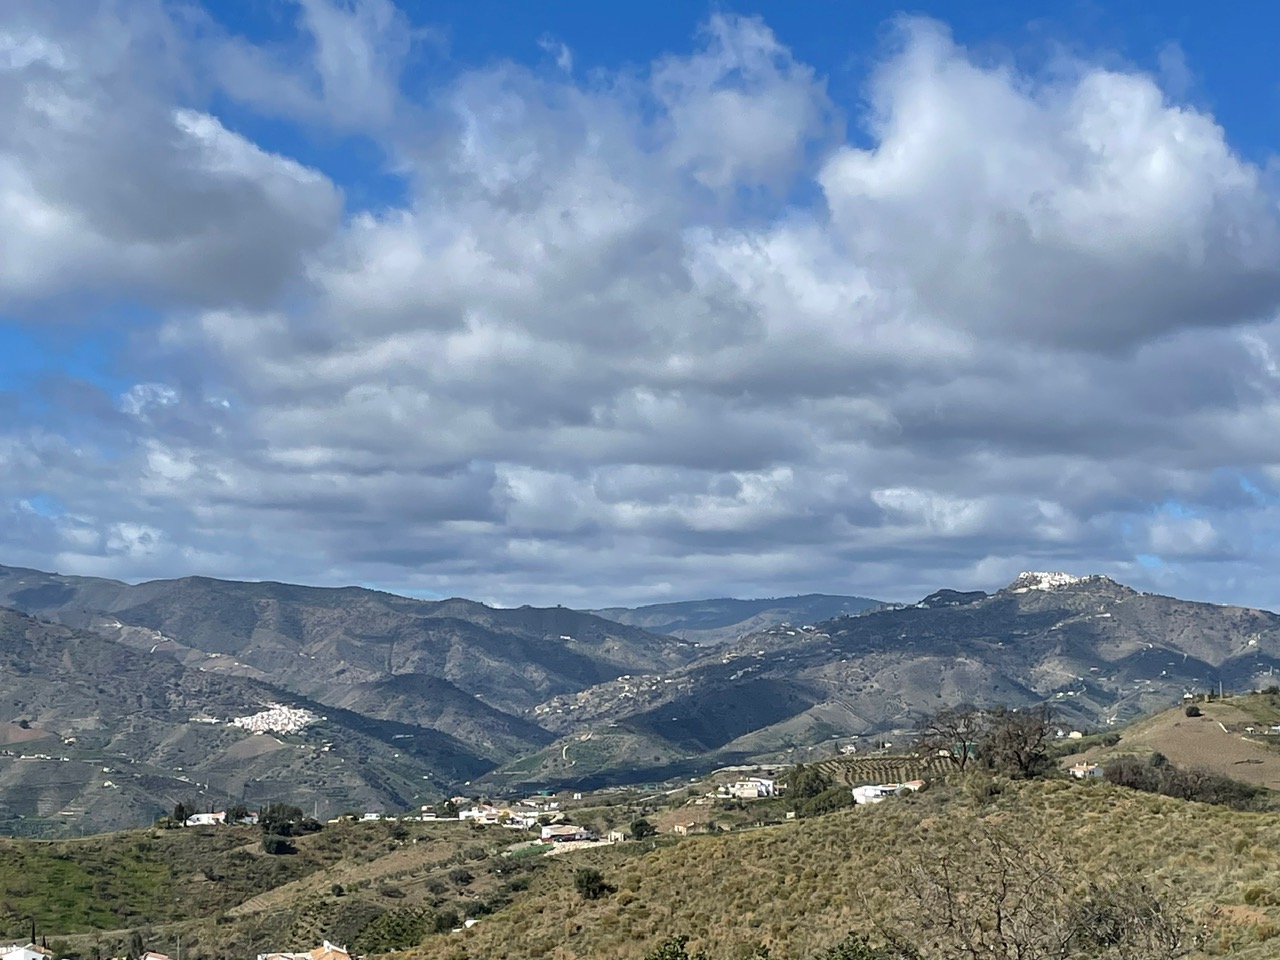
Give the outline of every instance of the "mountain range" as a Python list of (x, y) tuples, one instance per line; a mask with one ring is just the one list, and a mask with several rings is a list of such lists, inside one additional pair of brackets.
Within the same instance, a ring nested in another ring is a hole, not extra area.
[[(137, 584), (0, 567), (0, 707), (0, 831), (50, 833), (62, 822), (93, 830), (142, 822), (181, 799), (211, 804), (285, 799), (330, 816), (344, 809), (402, 809), (437, 799), (447, 791), (479, 792), (671, 779), (730, 762), (785, 762), (837, 752), (865, 752), (908, 737), (921, 714), (951, 703), (1053, 703), (1064, 727), (1097, 728), (1170, 704), (1194, 688), (1267, 686), (1280, 656), (1280, 617), (1267, 612), (1143, 594), (1106, 578), (1029, 573), (994, 593), (941, 590), (912, 605), (889, 605), (855, 597), (814, 596), (755, 601), (720, 600), (585, 612), (561, 608), (497, 609), (467, 600), (422, 601), (371, 590), (190, 578)], [(257, 719), (278, 704), (306, 720), (297, 729)]]

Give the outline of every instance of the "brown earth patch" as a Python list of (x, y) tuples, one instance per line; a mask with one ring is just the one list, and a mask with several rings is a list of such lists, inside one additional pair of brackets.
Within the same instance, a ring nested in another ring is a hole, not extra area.
[(24, 728), (14, 723), (2, 723), (0, 727), (0, 744), (13, 744), (29, 742), (44, 739), (54, 735), (49, 731), (36, 727)]
[[(1256, 732), (1264, 728), (1243, 711), (1227, 704), (1200, 704), (1203, 716), (1187, 717), (1182, 707), (1166, 711), (1123, 732), (1119, 743), (1111, 747), (1098, 747), (1064, 758), (1061, 763), (1065, 767), (1079, 761), (1104, 763), (1113, 756), (1142, 755), (1159, 752), (1180, 768), (1201, 770), (1271, 789), (1280, 789), (1280, 736), (1243, 732), (1244, 727), (1253, 725)], [(1267, 744), (1270, 739), (1276, 740), (1276, 748)]]

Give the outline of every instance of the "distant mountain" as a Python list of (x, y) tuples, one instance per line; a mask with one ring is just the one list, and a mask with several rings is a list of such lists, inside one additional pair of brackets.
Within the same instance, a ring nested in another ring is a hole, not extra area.
[[(96, 658), (81, 667), (84, 681), (112, 689), (127, 675), (145, 698), (156, 684), (201, 690), (217, 680), (224, 713), (248, 715), (269, 701), (306, 703), (382, 744), (360, 746), (358, 756), (369, 759), (385, 747), (404, 771), (372, 778), (386, 787), (367, 791), (342, 786), (349, 778), (333, 778), (329, 756), (314, 765), (261, 763), (261, 776), (295, 783), (303, 792), (326, 791), (334, 803), (373, 802), (390, 807), (460, 783), (498, 764), (539, 750), (556, 738), (529, 716), (536, 704), (630, 674), (662, 673), (691, 661), (698, 652), (692, 644), (565, 608), (500, 610), (466, 600), (420, 601), (359, 588), (334, 589), (189, 578), (132, 585), (96, 578), (68, 577), (25, 569), (0, 567), (0, 605), (70, 628), (77, 644), (93, 643)], [(98, 709), (110, 734), (131, 723), (128, 697), (88, 701), (72, 720), (82, 724)], [(28, 663), (32, 691), (55, 681), (57, 660)], [(166, 754), (155, 762), (158, 774), (199, 766), (193, 758)], [(186, 728), (182, 710), (195, 712), (199, 698), (179, 699), (162, 723)], [(41, 699), (50, 704), (62, 702), (63, 688), (55, 684)], [(10, 711), (0, 702), (0, 724), (10, 719)], [(50, 728), (61, 734), (68, 725), (60, 721)], [(305, 743), (319, 742), (310, 730)]]
[[(1280, 662), (1280, 618), (1271, 613), (1143, 594), (1103, 577), (1027, 573), (996, 593), (940, 589), (912, 605), (880, 605), (862, 598), (814, 596), (754, 601), (706, 601), (587, 613), (562, 608), (501, 610), (462, 599), (428, 602), (357, 588), (334, 589), (190, 578), (134, 585), (0, 567), (0, 603), (41, 619), (4, 611), (0, 626), (0, 751), (0, 825), (66, 820), (98, 826), (137, 822), (188, 792), (203, 798), (292, 799), (328, 812), (353, 806), (400, 808), (439, 796), (446, 789), (518, 791), (533, 786), (662, 781), (737, 760), (777, 762), (906, 741), (921, 715), (948, 704), (1053, 704), (1065, 727), (1096, 728), (1168, 706), (1190, 689), (1268, 687)], [(253, 735), (226, 723), (275, 703), (303, 708), (325, 719), (295, 733)]]
[[(558, 733), (569, 757), (588, 753), (574, 746), (587, 735), (640, 742), (655, 768), (672, 769), (674, 756), (691, 769), (745, 759), (782, 760), (810, 755), (810, 748), (869, 750), (878, 742), (908, 738), (920, 716), (947, 704), (1022, 705), (1049, 700), (1065, 727), (1099, 728), (1168, 706), (1188, 691), (1207, 688), (1250, 689), (1280, 682), (1280, 617), (1270, 612), (1142, 594), (1102, 576), (1074, 577), (1063, 574), (1025, 574), (997, 593), (940, 591), (916, 604), (867, 612), (806, 627), (774, 627), (715, 648), (696, 661), (660, 676), (623, 678), (577, 694), (552, 700), (538, 708), (538, 722)], [(571, 779), (587, 770), (581, 762), (570, 769), (549, 749), (537, 775)]]
[(863, 597), (810, 594), (801, 596), (761, 599), (712, 599), (656, 604), (633, 608), (617, 607), (590, 611), (610, 620), (708, 645), (733, 641), (746, 634), (784, 624), (800, 625), (821, 622), (883, 606), (881, 602)]
[[(45, 833), (63, 823), (80, 830), (104, 830), (145, 823), (180, 801), (193, 800), (199, 805), (286, 800), (331, 814), (346, 808), (404, 809), (492, 766), (453, 737), (420, 726), (376, 720), (312, 701), (258, 680), (183, 665), (162, 652), (138, 650), (103, 637), (0, 609), (0, 833)], [(299, 734), (255, 734), (226, 721), (259, 713), (276, 704), (309, 711), (316, 721)]]

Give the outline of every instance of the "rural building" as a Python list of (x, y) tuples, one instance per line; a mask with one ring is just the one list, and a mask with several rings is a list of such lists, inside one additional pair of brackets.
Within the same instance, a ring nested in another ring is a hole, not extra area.
[(584, 827), (565, 824), (547, 825), (542, 827), (540, 837), (543, 842), (564, 842), (588, 840), (595, 839), (594, 835)]
[(901, 792), (916, 792), (923, 788), (925, 782), (921, 780), (913, 780), (900, 783), (879, 784), (859, 786), (852, 789), (852, 793), (856, 804), (863, 805), (878, 803), (889, 797), (897, 795)]
[(184, 826), (205, 826), (224, 825), (226, 822), (226, 814), (224, 810), (219, 812), (201, 813), (191, 814), (184, 822)]
[(321, 946), (315, 948), (310, 951), (297, 953), (282, 952), (263, 954), (258, 955), (257, 960), (351, 960), (350, 955), (347, 949), (324, 940)]
[(724, 789), (728, 796), (738, 799), (757, 799), (775, 796), (776, 792), (775, 781), (770, 779), (754, 777), (728, 784)]
[(685, 836), (703, 833), (707, 832), (708, 828), (706, 823), (695, 821), (689, 821), (675, 824), (673, 828), (673, 832), (678, 835)]
[(33, 942), (25, 945), (15, 944), (0, 948), (0, 960), (52, 960), (53, 952), (47, 948), (39, 946)]
[(1071, 776), (1077, 779), (1091, 779), (1100, 778), (1104, 775), (1101, 766), (1096, 763), (1091, 763), (1079, 762), (1074, 764), (1068, 769)]

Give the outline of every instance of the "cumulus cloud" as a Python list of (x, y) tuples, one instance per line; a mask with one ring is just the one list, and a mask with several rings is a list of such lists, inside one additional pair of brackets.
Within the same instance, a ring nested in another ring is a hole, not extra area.
[(266, 304), (282, 291), (302, 266), (304, 255), (326, 241), (341, 220), (341, 195), (325, 177), (290, 159), (265, 150), (226, 128), (217, 118), (187, 103), (193, 85), (182, 76), (180, 63), (190, 40), (157, 4), (114, 5), (16, 3), (8, 6), (0, 37), (0, 108), (7, 120), (0, 132), (0, 212), (7, 228), (0, 240), (0, 307), (45, 310), (47, 300), (89, 294), (179, 302)]
[[(0, 203), (25, 204), (12, 258), (0, 259), (0, 295), (32, 309), (75, 288), (154, 297), (161, 313), (146, 364), (120, 359), (134, 380), (93, 417), (53, 416), (0, 433), (0, 524), (19, 562), (137, 578), (184, 572), (350, 582), (508, 602), (589, 604), (679, 596), (847, 591), (904, 600), (942, 586), (993, 588), (1025, 567), (1096, 571), (1197, 596), (1264, 602), (1276, 560), (1268, 545), (1280, 475), (1277, 380), (1280, 226), (1267, 179), (1232, 149), (1225, 130), (1145, 74), (1079, 62), (1047, 79), (974, 57), (934, 22), (905, 20), (866, 81), (866, 105), (833, 103), (821, 74), (799, 61), (759, 19), (714, 16), (683, 51), (611, 77), (539, 72), (506, 62), (461, 71), (424, 100), (401, 89), (413, 26), (385, 0), (343, 4), (306, 0), (288, 49), (182, 32), (157, 6), (142, 20), (119, 21), (116, 59), (92, 51), (77, 26), (32, 17), (0, 38), (0, 88), (21, 121), (0, 137)], [(403, 198), (344, 213), (341, 190), (325, 174), (255, 142), (188, 93), (217, 83), (242, 106), (377, 140), (403, 178)], [(230, 53), (235, 69), (144, 84), (123, 68), (125, 53), (155, 39)], [(22, 509), (38, 493), (57, 497), (54, 511)]]

